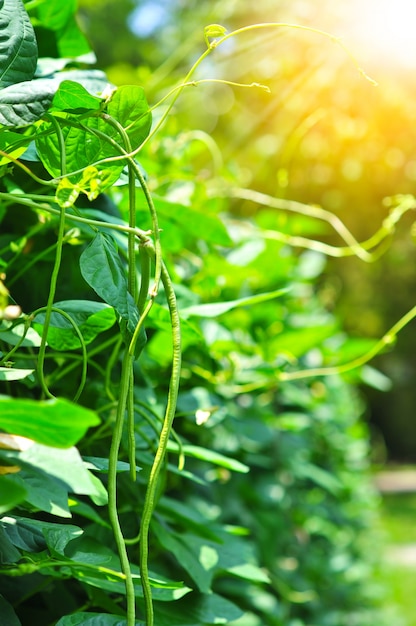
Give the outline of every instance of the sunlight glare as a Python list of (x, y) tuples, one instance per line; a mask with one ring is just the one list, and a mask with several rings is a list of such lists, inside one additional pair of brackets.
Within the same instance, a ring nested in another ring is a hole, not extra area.
[(399, 65), (407, 67), (416, 67), (416, 38), (415, 34), (416, 22), (416, 0), (358, 0), (354, 5), (354, 11), (352, 28), (355, 36), (377, 62), (391, 67)]

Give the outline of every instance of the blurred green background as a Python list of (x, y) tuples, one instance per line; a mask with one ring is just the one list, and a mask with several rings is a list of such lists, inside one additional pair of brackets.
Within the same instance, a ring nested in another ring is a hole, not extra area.
[[(221, 47), (199, 68), (195, 79), (214, 78), (247, 83), (255, 82), (267, 85), (272, 92), (208, 83), (187, 90), (174, 107), (178, 130), (201, 131), (214, 140), (227, 167), (238, 174), (245, 187), (268, 193), (273, 196), (317, 204), (339, 216), (360, 241), (374, 234), (388, 213), (385, 197), (414, 193), (416, 180), (416, 110), (414, 106), (416, 51), (411, 30), (412, 3), (365, 0), (338, 4), (328, 0), (262, 0), (254, 4), (239, 0), (204, 1), (192, 0), (80, 0), (80, 19), (97, 55), (98, 64), (115, 84), (144, 83), (149, 101), (155, 104), (173, 85), (181, 82), (195, 59), (204, 50), (203, 29), (206, 24), (219, 23), (231, 30), (257, 22), (289, 22), (314, 27), (338, 36), (377, 85), (365, 79), (343, 47), (324, 35), (284, 27), (245, 34)], [(399, 225), (389, 248), (375, 264), (366, 264), (355, 258), (331, 260), (322, 283), (320, 292), (326, 306), (340, 311), (346, 329), (355, 337), (379, 337), (413, 305), (416, 276), (413, 268), (416, 256), (412, 234), (414, 215), (409, 212)], [(378, 357), (373, 364), (391, 380), (382, 379), (377, 389), (362, 387), (369, 404), (367, 417), (372, 427), (374, 460), (414, 461), (416, 454), (416, 433), (413, 408), (416, 404), (415, 363), (416, 336), (412, 324), (402, 332), (393, 350)], [(252, 202), (237, 200), (234, 209), (237, 214), (250, 215), (256, 209)], [(336, 246), (341, 243), (333, 233), (322, 231), (310, 234)], [(281, 212), (275, 216), (281, 227), (286, 217)], [(215, 189), (215, 176), (208, 170), (206, 175)], [(201, 108), (201, 90), (205, 103)]]

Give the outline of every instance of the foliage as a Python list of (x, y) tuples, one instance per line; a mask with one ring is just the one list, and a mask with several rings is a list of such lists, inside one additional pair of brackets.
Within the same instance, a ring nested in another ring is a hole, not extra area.
[[(365, 238), (387, 217), (389, 208), (384, 198), (414, 192), (416, 169), (414, 155), (416, 136), (414, 120), (415, 74), (409, 62), (406, 68), (377, 53), (371, 36), (378, 30), (368, 25), (366, 43), (354, 42), (354, 29), (363, 32), (367, 7), (358, 2), (336, 3), (326, 0), (263, 0), (255, 5), (234, 0), (140, 1), (134, 10), (129, 0), (98, 2), (94, 0), (80, 0), (81, 11), (100, 61), (115, 84), (144, 83), (149, 100), (156, 101), (174, 81), (181, 81), (202, 39), (196, 24), (221, 23), (231, 31), (245, 24), (275, 20), (308, 25), (340, 35), (378, 85), (377, 89), (358, 75), (347, 56), (330, 41), (289, 29), (242, 37), (238, 44), (217, 49), (214, 64), (206, 63), (198, 69), (198, 77), (227, 78), (239, 82), (264, 81), (272, 93), (242, 93), (228, 85), (217, 83), (203, 86), (204, 108), (200, 107), (200, 89), (192, 89), (175, 106), (175, 115), (180, 118), (179, 128), (205, 130), (219, 145), (225, 161), (233, 163), (233, 172), (239, 172), (240, 184), (274, 196), (317, 204), (340, 216), (358, 238)], [(336, 306), (347, 330), (356, 336), (377, 337), (414, 304), (415, 279), (414, 268), (414, 210), (396, 228), (395, 237), (378, 262), (364, 265), (353, 259), (330, 261), (325, 276), (328, 306)], [(413, 408), (416, 402), (415, 365), (416, 336), (409, 328), (392, 351), (377, 358), (376, 364), (392, 381), (388, 396), (364, 388), (381, 461), (386, 454), (391, 460), (413, 462), (416, 451), (416, 432), (413, 426)], [(114, 46), (106, 45), (117, 25), (103, 23), (108, 12), (129, 14), (128, 22), (137, 39), (122, 26)], [(231, 206), (240, 215), (250, 215), (257, 211), (257, 204), (238, 201)], [(386, 37), (385, 51), (393, 43), (405, 45), (403, 37)], [(325, 242), (339, 242), (331, 232), (322, 233)], [(149, 4), (155, 17), (149, 28)], [(381, 22), (386, 12), (380, 10)], [(377, 12), (372, 17), (378, 23)]]
[[(1, 357), (2, 403), (0, 529), (1, 563), (1, 616), (13, 626), (28, 623), (115, 625), (200, 626), (231, 623), (241, 626), (373, 624), (375, 619), (368, 534), (375, 499), (365, 477), (367, 462), (366, 433), (359, 420), (362, 408), (354, 390), (337, 375), (324, 381), (304, 370), (333, 367), (375, 349), (348, 339), (335, 316), (324, 309), (317, 284), (325, 266), (322, 254), (312, 249), (297, 255), (287, 244), (296, 227), (311, 232), (313, 215), (298, 215), (277, 229), (275, 209), (265, 207), (251, 220), (237, 220), (228, 213), (229, 197), (240, 181), (224, 168), (221, 172), (224, 193), (214, 193), (205, 180), (216, 149), (204, 134), (186, 140), (170, 110), (183, 90), (182, 85), (150, 108), (143, 87), (126, 85), (114, 90), (102, 72), (89, 68), (92, 57), (76, 24), (74, 3), (5, 1), (3, 6), (26, 26), (18, 31), (15, 54), (2, 39), (3, 69), (1, 148)], [(232, 35), (217, 25), (205, 30), (206, 49), (198, 63)], [(3, 31), (17, 35), (13, 19)]]

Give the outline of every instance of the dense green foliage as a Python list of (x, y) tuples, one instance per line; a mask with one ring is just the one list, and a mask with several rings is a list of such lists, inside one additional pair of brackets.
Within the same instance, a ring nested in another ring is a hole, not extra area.
[[(0, 133), (1, 149), (1, 378), (0, 451), (2, 470), (0, 498), (0, 616), (8, 626), (31, 624), (126, 626), (202, 626), (233, 623), (240, 626), (371, 626), (377, 619), (372, 584), (372, 513), (376, 501), (367, 479), (367, 434), (359, 419), (363, 408), (354, 389), (339, 375), (298, 377), (299, 372), (344, 363), (374, 349), (375, 343), (348, 339), (335, 315), (327, 311), (319, 283), (326, 261), (315, 248), (296, 254), (290, 246), (292, 234), (316, 232), (312, 214), (279, 219), (271, 202), (250, 219), (238, 219), (229, 210), (231, 197), (238, 198), (239, 174), (221, 165), (215, 145), (206, 133), (187, 133), (168, 107), (182, 92), (176, 88), (164, 102), (148, 106), (145, 86), (126, 85), (114, 90), (103, 73), (90, 68), (93, 59), (74, 19), (75, 3), (27, 3), (33, 31), (21, 0), (6, 0), (0, 8), (5, 34), (17, 36), (12, 48), (0, 42), (2, 76)], [(206, 57), (226, 32), (216, 25), (205, 30)], [(375, 374), (369, 368), (360, 370), (368, 379)]]
[[(175, 81), (181, 81), (202, 42), (199, 25), (219, 22), (231, 30), (247, 24), (273, 20), (310, 25), (340, 37), (379, 86), (362, 79), (345, 53), (331, 41), (310, 33), (286, 29), (242, 36), (237, 45), (217, 49), (214, 62), (198, 67), (198, 77), (226, 78), (241, 82), (264, 81), (272, 92), (243, 91), (218, 83), (189, 90), (176, 106), (175, 115), (180, 117), (180, 128), (204, 130), (214, 137), (227, 163), (232, 162), (233, 172), (238, 171), (240, 184), (280, 198), (285, 197), (316, 204), (336, 213), (360, 240), (370, 236), (388, 215), (389, 207), (384, 198), (404, 194), (414, 194), (416, 126), (414, 117), (415, 79), (410, 45), (407, 49), (409, 63), (404, 66), (394, 62), (391, 46), (405, 46), (405, 37), (385, 36), (383, 52), (373, 45), (373, 38), (394, 2), (374, 13), (375, 28), (370, 27), (368, 11), (372, 1), (343, 3), (326, 0), (263, 0), (254, 5), (240, 0), (174, 1), (80, 0), (81, 14), (101, 66), (116, 84), (145, 83), (148, 100), (155, 103)], [(410, 212), (395, 228), (395, 238), (376, 262), (363, 264), (355, 259), (330, 260), (325, 276), (327, 306), (336, 306), (348, 331), (357, 336), (376, 337), (414, 305), (416, 249), (412, 240), (414, 212)], [(370, 401), (368, 414), (380, 445), (378, 459), (415, 461), (416, 433), (412, 423), (416, 400), (415, 367), (416, 336), (411, 327), (404, 332), (394, 351), (386, 351), (375, 363), (392, 381), (389, 395), (362, 389)], [(232, 208), (245, 216), (257, 211), (256, 204), (238, 201)], [(326, 231), (318, 235), (328, 242), (338, 244), (340, 238)], [(355, 41), (354, 32), (368, 27), (364, 42)], [(151, 29), (146, 18), (151, 4), (156, 16)], [(125, 29), (126, 18), (137, 36)], [(395, 16), (402, 14), (401, 2)], [(205, 105), (200, 107), (202, 90)]]

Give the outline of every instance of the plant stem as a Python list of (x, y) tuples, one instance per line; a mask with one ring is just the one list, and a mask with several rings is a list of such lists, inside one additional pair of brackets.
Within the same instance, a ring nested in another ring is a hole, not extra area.
[(123, 359), (116, 419), (112, 436), (109, 458), (108, 485), (108, 508), (110, 521), (115, 539), (121, 564), (122, 571), (125, 576), (126, 597), (127, 607), (127, 626), (135, 626), (135, 596), (130, 564), (118, 516), (117, 503), (117, 467), (118, 457), (122, 434), (128, 396), (131, 383), (132, 372), (134, 357), (130, 356), (126, 349)]

